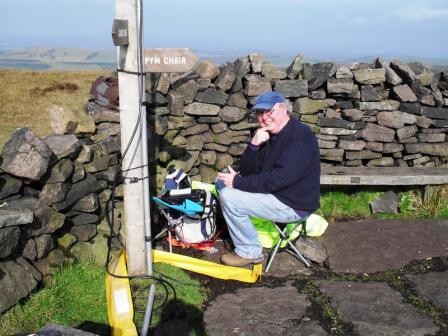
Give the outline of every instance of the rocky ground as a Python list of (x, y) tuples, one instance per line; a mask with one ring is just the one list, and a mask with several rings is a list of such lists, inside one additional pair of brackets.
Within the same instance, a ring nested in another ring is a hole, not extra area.
[[(235, 281), (224, 281), (207, 278), (206, 283), (213, 293), (204, 311), (204, 331), (210, 335), (448, 335), (448, 292), (445, 287), (448, 282), (448, 221), (422, 220), (359, 220), (332, 223), (320, 241), (326, 246), (329, 257), (325, 266), (316, 264), (310, 269), (284, 251), (278, 255), (269, 273), (262, 276), (261, 280), (254, 284), (245, 284)], [(208, 255), (208, 259), (217, 260), (220, 253)]]

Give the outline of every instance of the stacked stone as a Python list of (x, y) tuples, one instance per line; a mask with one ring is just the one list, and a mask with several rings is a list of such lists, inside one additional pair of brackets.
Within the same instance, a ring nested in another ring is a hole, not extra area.
[[(60, 265), (67, 264), (78, 258), (90, 257), (95, 259), (100, 265), (104, 265), (107, 251), (107, 240), (110, 230), (105, 218), (107, 201), (111, 198), (111, 189), (116, 175), (120, 149), (120, 136), (119, 113), (111, 111), (103, 111), (89, 116), (82, 112), (78, 113), (54, 106), (50, 111), (53, 128), (58, 134), (40, 138), (27, 128), (20, 128), (15, 131), (5, 145), (1, 157), (0, 194), (0, 268), (2, 275), (0, 279), (0, 313), (12, 306), (25, 297), (42, 281), (48, 281)], [(115, 223), (115, 233), (120, 230), (120, 222), (121, 204), (117, 204)]]
[(154, 129), (157, 160), (160, 186), (167, 167), (172, 164), (187, 171), (193, 177), (208, 182), (213, 181), (218, 170), (227, 165), (237, 165), (238, 159), (245, 148), (251, 133), (257, 125), (249, 112), (256, 96), (263, 92), (275, 90), (283, 93), (290, 103), (292, 112), (312, 128), (318, 138), (323, 164), (353, 166), (433, 166), (444, 160), (447, 151), (446, 134), (448, 130), (448, 81), (446, 73), (436, 73), (417, 63), (405, 64), (399, 61), (387, 62), (379, 58), (371, 64), (338, 65), (332, 62), (312, 64), (306, 63), (300, 54), (285, 71), (278, 69), (272, 64), (264, 61), (261, 54), (252, 54), (219, 67), (205, 60), (188, 73), (171, 75), (164, 73), (147, 78), (148, 98)]

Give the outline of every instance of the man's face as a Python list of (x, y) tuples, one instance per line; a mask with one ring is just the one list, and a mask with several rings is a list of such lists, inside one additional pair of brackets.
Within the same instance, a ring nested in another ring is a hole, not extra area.
[(278, 134), (281, 130), (286, 124), (290, 117), (287, 112), (287, 108), (285, 104), (281, 104), (277, 103), (271, 110), (257, 111), (257, 119), (260, 126), (265, 128), (268, 132), (272, 134)]

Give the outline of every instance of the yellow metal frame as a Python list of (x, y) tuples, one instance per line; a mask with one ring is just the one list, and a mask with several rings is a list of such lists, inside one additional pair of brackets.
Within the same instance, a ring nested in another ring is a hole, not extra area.
[[(108, 308), (108, 315), (109, 321), (112, 331), (112, 336), (138, 336), (138, 332), (133, 320), (134, 312), (129, 280), (128, 278), (121, 278), (112, 276), (107, 274), (105, 279), (106, 291), (106, 296)], [(111, 273), (121, 276), (127, 277), (126, 259), (124, 251), (122, 251), (119, 257), (115, 261), (111, 263)]]
[(226, 280), (236, 280), (244, 282), (252, 283), (256, 282), (262, 273), (262, 264), (255, 264), (252, 269), (248, 269), (244, 268), (227, 266), (182, 255), (162, 251), (154, 250), (153, 253), (153, 259), (154, 263), (161, 262), (165, 263), (187, 270), (194, 272), (199, 273)]

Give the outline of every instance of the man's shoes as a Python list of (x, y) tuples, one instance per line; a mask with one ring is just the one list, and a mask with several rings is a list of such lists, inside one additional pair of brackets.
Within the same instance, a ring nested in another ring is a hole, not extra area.
[(245, 258), (232, 253), (233, 254), (224, 254), (221, 258), (221, 262), (226, 265), (230, 266), (241, 267), (246, 266), (253, 263), (255, 264), (260, 263), (263, 261), (263, 257), (255, 258), (254, 259), (250, 258)]

